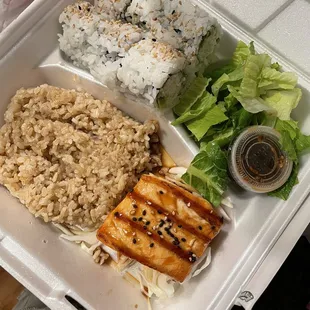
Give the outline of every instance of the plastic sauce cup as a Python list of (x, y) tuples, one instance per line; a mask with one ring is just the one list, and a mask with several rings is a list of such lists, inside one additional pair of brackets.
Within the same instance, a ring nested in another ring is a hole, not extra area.
[(233, 142), (230, 147), (229, 154), (229, 170), (234, 180), (243, 188), (250, 191), (258, 193), (265, 193), (273, 191), (281, 187), (288, 179), (292, 171), (293, 163), (287, 156), (285, 152), (281, 150), (279, 140), (281, 136), (275, 129), (265, 126), (252, 126), (242, 131), (238, 137)]

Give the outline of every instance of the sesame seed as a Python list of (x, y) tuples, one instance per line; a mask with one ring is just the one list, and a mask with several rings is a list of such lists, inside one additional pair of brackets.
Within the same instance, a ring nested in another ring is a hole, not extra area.
[(217, 227), (214, 226), (212, 226), (211, 229), (213, 230)]
[(154, 243), (151, 243), (150, 246), (151, 248), (154, 247)]
[(148, 201), (145, 202), (149, 205), (152, 205), (152, 202)]
[(186, 242), (186, 239), (185, 238), (181, 238), (182, 241), (185, 242)]
[(182, 228), (182, 225), (178, 225), (179, 228)]
[(189, 245), (192, 247), (194, 244), (196, 240), (194, 239), (191, 240)]
[(133, 208), (137, 209), (139, 207), (135, 204), (133, 204)]
[(161, 236), (159, 237), (163, 239), (164, 238), (163, 235), (159, 235)]
[(146, 221), (146, 223), (144, 224), (149, 225), (150, 223), (150, 221)]
[(156, 226), (152, 226), (154, 227), (151, 229), (156, 230)]
[(177, 232), (176, 228), (175, 227), (173, 230), (176, 234)]
[(143, 223), (146, 223), (148, 221), (146, 219), (142, 219)]
[(162, 211), (160, 210), (156, 211), (159, 213), (157, 214), (162, 214)]
[(172, 227), (173, 225), (173, 223), (171, 223), (170, 222), (169, 227)]
[(132, 232), (134, 233), (131, 235), (135, 236), (136, 234), (136, 232)]
[(189, 260), (191, 263), (192, 261), (192, 257), (190, 255)]
[(135, 238), (132, 240), (135, 245), (137, 241), (137, 240)]
[(162, 232), (161, 231), (157, 231), (158, 235), (162, 235)]
[(199, 230), (202, 230), (202, 226), (198, 226)]
[(187, 204), (187, 207), (190, 207), (191, 205), (191, 203), (189, 201)]
[(142, 213), (144, 217), (146, 214), (146, 210), (142, 210), (144, 211)]
[(137, 212), (135, 210), (131, 210), (130, 213), (132, 215), (133, 215)]
[(120, 215), (119, 212), (115, 212), (114, 215), (116, 217), (118, 217)]
[(147, 226), (143, 226), (143, 229), (146, 230), (147, 228)]
[(147, 232), (147, 234), (151, 236), (153, 234), (151, 232)]
[(159, 192), (162, 196), (164, 193), (161, 189)]
[(175, 240), (172, 242), (172, 243), (177, 246), (178, 244), (179, 246), (179, 241)]
[(156, 213), (152, 210), (151, 213), (153, 215)]
[(166, 215), (164, 219), (166, 221), (168, 219)]
[(159, 226), (159, 227), (163, 227), (163, 226), (165, 222), (162, 220), (161, 219)]
[(168, 218), (167, 221), (170, 222), (171, 222), (171, 219)]
[(172, 215), (175, 215), (177, 213), (174, 211), (172, 211)]
[(141, 217), (139, 217), (138, 221), (142, 221), (143, 218)]
[(137, 221), (137, 218), (135, 217), (132, 218), (133, 221)]

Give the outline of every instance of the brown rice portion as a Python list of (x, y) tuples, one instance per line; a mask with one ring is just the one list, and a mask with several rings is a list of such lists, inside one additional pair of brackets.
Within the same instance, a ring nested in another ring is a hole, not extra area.
[(11, 194), (18, 198), (36, 217), (41, 216), (46, 222), (51, 221), (90, 229), (98, 227), (106, 214), (118, 204), (126, 193), (133, 188), (142, 172), (150, 171), (161, 164), (157, 133), (158, 125), (154, 120), (141, 124), (127, 116), (106, 101), (96, 100), (89, 94), (72, 90), (66, 90), (47, 85), (43, 85), (38, 87), (29, 89), (20, 89), (12, 99), (5, 114), (5, 124), (0, 130), (0, 183), (7, 187)]

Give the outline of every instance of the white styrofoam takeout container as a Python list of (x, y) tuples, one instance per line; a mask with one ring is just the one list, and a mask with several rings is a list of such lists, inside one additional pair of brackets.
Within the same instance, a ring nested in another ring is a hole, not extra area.
[[(3, 188), (0, 188), (0, 264), (52, 309), (76, 309), (67, 301), (66, 296), (71, 296), (87, 309), (136, 309), (147, 309), (146, 301), (135, 287), (125, 281), (109, 266), (96, 266), (90, 257), (75, 245), (59, 239), (59, 233), (53, 226), (33, 217), (24, 207)], [(187, 309), (194, 306), (196, 310), (223, 310), (231, 307), (242, 288), (251, 278), (307, 197), (310, 190), (310, 165), (309, 156), (303, 156), (299, 178), (301, 183), (294, 189), (289, 200), (285, 202), (262, 195), (257, 195), (239, 190), (232, 185), (229, 192), (236, 207), (229, 212), (232, 218), (212, 244), (213, 261), (210, 267), (197, 277), (185, 284), (172, 299), (154, 303), (154, 309)], [(0, 37), (0, 104), (1, 126), (3, 122), (3, 115), (10, 99), (18, 88), (35, 86), (46, 83), (67, 88), (80, 87), (97, 97), (108, 99), (119, 108), (141, 122), (151, 118), (160, 120), (162, 143), (179, 165), (187, 165), (197, 151), (196, 146), (187, 136), (182, 128), (175, 128), (168, 124), (173, 115), (161, 116), (137, 102), (129, 102), (113, 93), (94, 80), (89, 74), (72, 66), (64, 60), (58, 50), (57, 35), (61, 30), (58, 20), (59, 12), (73, 0), (35, 0), (21, 20), (15, 23), (14, 30)], [(295, 59), (291, 57), (292, 50), (285, 47), (279, 37), (284, 39), (282, 32), (277, 28), (273, 29), (276, 34), (274, 48), (270, 46), (272, 32), (271, 23), (281, 28), (282, 14), (297, 2), (302, 6), (302, 12), (310, 9), (304, 1), (276, 0), (267, 8), (260, 1), (248, 0), (248, 4), (236, 7), (245, 1), (224, 0), (208, 1), (194, 1), (218, 18), (224, 29), (224, 34), (218, 54), (219, 58), (230, 58), (238, 39), (248, 42), (254, 39), (257, 51), (265, 51), (282, 64), (284, 70), (295, 71), (299, 76), (299, 84), (303, 91), (303, 100), (294, 112), (294, 118), (299, 120), (303, 131), (310, 134), (310, 109), (308, 103), (310, 95), (310, 68), (308, 63), (303, 65), (303, 51), (297, 50)], [(290, 42), (295, 42), (295, 36), (291, 36)]]

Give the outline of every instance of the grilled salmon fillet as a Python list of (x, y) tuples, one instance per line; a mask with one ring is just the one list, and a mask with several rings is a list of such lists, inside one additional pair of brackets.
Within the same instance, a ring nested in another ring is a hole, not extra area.
[(97, 233), (97, 237), (102, 243), (139, 262), (144, 265), (170, 276), (179, 282), (183, 282), (192, 269), (193, 265), (203, 254), (211, 240), (217, 235), (224, 221), (215, 213), (211, 204), (202, 198), (162, 178), (151, 175), (143, 175), (132, 192), (128, 194), (120, 204), (109, 215)]

